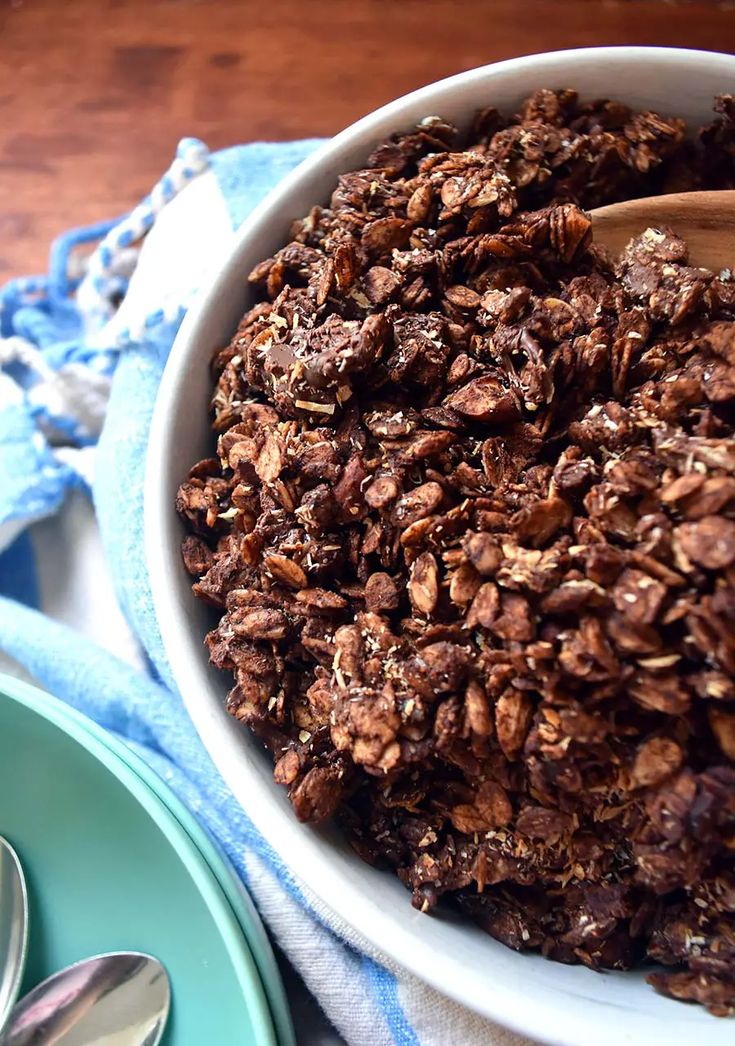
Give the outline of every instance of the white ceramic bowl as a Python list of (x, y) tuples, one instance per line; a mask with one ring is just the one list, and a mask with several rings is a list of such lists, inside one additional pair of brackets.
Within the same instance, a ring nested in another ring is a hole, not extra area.
[(579, 50), (524, 57), (469, 71), (417, 91), (374, 112), (334, 138), (282, 182), (242, 225), (232, 250), (215, 279), (188, 314), (175, 343), (162, 381), (151, 434), (146, 495), (147, 553), (159, 624), (173, 671), (189, 711), (209, 752), (253, 822), (294, 871), (337, 915), (393, 960), (475, 1011), (543, 1041), (581, 1046), (632, 1043), (690, 1044), (701, 1034), (713, 1046), (735, 1042), (734, 1022), (712, 1018), (701, 1007), (689, 1007), (656, 995), (640, 973), (595, 973), (512, 952), (467, 923), (444, 916), (422, 916), (411, 907), (407, 890), (390, 874), (374, 870), (362, 862), (335, 832), (298, 824), (283, 791), (273, 783), (270, 762), (245, 729), (229, 717), (222, 706), (229, 680), (209, 667), (201, 638), (212, 622), (205, 608), (195, 602), (178, 552), (182, 531), (173, 508), (176, 489), (192, 464), (212, 451), (207, 406), (210, 394), (209, 359), (214, 349), (228, 342), (240, 317), (252, 301), (245, 277), (253, 265), (285, 244), (290, 221), (328, 199), (339, 174), (359, 166), (380, 139), (434, 113), (466, 126), (475, 110), (490, 103), (509, 113), (537, 87), (575, 87), (583, 97), (614, 97), (632, 105), (683, 116), (693, 128), (710, 119), (712, 96), (735, 87), (735, 57), (695, 51), (624, 47)]

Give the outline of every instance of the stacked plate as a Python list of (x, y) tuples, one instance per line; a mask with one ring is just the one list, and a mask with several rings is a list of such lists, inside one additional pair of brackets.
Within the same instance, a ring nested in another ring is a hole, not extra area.
[(87, 719), (50, 696), (11, 677), (0, 675), (0, 831), (19, 853), (28, 881), (30, 913), (30, 951), (24, 991), (68, 964), (91, 955), (116, 950), (144, 951), (156, 956), (166, 967), (172, 986), (172, 1011), (164, 1041), (167, 1046), (202, 1046), (203, 1042), (251, 1046), (292, 1046), (294, 1038), (285, 995), (271, 948), (255, 909), (232, 869), (197, 822), (157, 775), (129, 749)]

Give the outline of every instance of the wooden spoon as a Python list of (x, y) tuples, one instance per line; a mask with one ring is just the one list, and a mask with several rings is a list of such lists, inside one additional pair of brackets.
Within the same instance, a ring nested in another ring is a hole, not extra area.
[(616, 255), (621, 253), (629, 241), (649, 228), (669, 227), (687, 242), (689, 249), (689, 265), (703, 267), (717, 272), (724, 268), (735, 267), (735, 190), (685, 192), (631, 200), (595, 209), (591, 212), (594, 240), (606, 246)]

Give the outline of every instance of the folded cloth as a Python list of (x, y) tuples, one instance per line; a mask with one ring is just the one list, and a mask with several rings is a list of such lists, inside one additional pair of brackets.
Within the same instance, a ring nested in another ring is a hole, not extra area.
[[(211, 155), (198, 140), (185, 139), (169, 171), (138, 208), (120, 220), (67, 234), (53, 247), (49, 276), (11, 282), (0, 296), (0, 648), (40, 684), (124, 739), (160, 773), (223, 847), (252, 894), (272, 934), (346, 1042), (357, 1044), (520, 1044), (523, 1040), (467, 1011), (391, 963), (327, 910), (259, 835), (229, 791), (198, 738), (176, 691), (157, 630), (143, 555), (143, 478), (146, 443), (158, 384), (170, 346), (192, 295), (217, 264), (241, 220), (278, 179), (314, 149), (316, 141), (241, 146)], [(100, 538), (82, 509), (73, 488), (92, 493)], [(84, 584), (62, 579), (63, 563), (71, 561)], [(81, 267), (73, 249), (98, 242)], [(48, 615), (48, 610), (80, 627), (76, 632)], [(59, 586), (67, 584), (70, 598), (60, 598)], [(106, 569), (99, 558), (99, 537), (105, 552)]]

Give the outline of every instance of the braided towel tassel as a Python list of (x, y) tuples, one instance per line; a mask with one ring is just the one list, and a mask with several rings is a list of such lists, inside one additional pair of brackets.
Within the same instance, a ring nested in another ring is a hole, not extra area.
[[(125, 218), (118, 223), (106, 234), (89, 260), (86, 274), (77, 292), (77, 304), (87, 327), (98, 327), (109, 319), (115, 311), (115, 299), (124, 289), (137, 259), (137, 250), (132, 249), (151, 228), (162, 209), (194, 178), (208, 169), (210, 162), (209, 150), (199, 139), (185, 138), (179, 143), (174, 161), (147, 197)], [(160, 313), (147, 318), (146, 324), (151, 325), (169, 318), (162, 309)], [(179, 309), (177, 304), (172, 320), (179, 319)]]
[[(59, 238), (52, 248), (48, 275), (14, 280), (0, 290), (0, 477), (0, 552), (30, 522), (55, 512), (68, 489), (75, 484), (90, 485), (95, 448), (105, 415), (113, 370), (126, 339), (104, 337), (104, 326), (113, 315), (137, 262), (139, 241), (147, 234), (163, 209), (190, 182), (209, 167), (209, 152), (200, 140), (189, 138), (180, 141), (175, 159), (148, 197), (125, 218), (72, 231)], [(165, 308), (141, 321), (144, 328), (167, 319)], [(87, 262), (74, 249), (97, 243)], [(181, 307), (179, 302), (167, 308), (180, 320)]]

